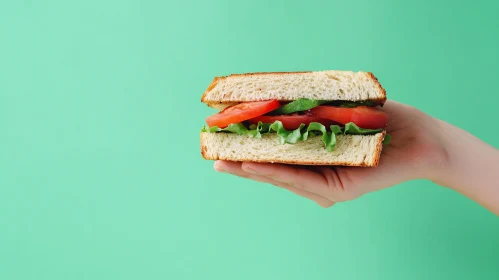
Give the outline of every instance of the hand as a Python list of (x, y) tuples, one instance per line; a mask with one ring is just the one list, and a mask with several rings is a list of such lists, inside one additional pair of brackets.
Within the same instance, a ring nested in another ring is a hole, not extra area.
[(215, 170), (266, 183), (272, 184), (314, 201), (321, 206), (329, 207), (338, 202), (354, 199), (364, 194), (392, 186), (408, 180), (423, 178), (437, 180), (447, 164), (448, 154), (441, 134), (443, 122), (439, 121), (412, 107), (388, 100), (382, 109), (389, 114), (390, 118), (386, 131), (392, 136), (392, 141), (388, 146), (384, 147), (380, 161), (379, 166), (375, 168), (353, 167), (312, 167), (243, 162), (245, 163), (217, 161), (214, 166)]
[(393, 101), (388, 101), (382, 109), (390, 115), (387, 131), (393, 138), (388, 146), (384, 147), (378, 167), (316, 167), (242, 162), (244, 163), (217, 161), (214, 166), (215, 170), (266, 183), (272, 184), (314, 201), (321, 206), (330, 207), (336, 203), (354, 199), (364, 194), (396, 185), (405, 181), (417, 179), (429, 179), (440, 185), (448, 187), (470, 198), (499, 216), (499, 151), (463, 130), (428, 115), (412, 107)]

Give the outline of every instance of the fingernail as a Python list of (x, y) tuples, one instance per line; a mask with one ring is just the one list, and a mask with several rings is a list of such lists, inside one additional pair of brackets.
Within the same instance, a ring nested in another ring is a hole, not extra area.
[(227, 170), (220, 168), (215, 168), (215, 171), (223, 173), (226, 173), (227, 171)]
[(225, 173), (228, 171), (221, 166), (219, 165), (221, 164), (215, 163), (214, 166), (215, 171)]
[(249, 166), (247, 166), (243, 164), (242, 167), (243, 171), (248, 172), (246, 173), (257, 174), (257, 171)]

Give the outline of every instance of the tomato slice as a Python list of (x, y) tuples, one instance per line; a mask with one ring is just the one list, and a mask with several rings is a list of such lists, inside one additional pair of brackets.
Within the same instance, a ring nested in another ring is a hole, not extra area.
[(261, 116), (248, 120), (249, 123), (254, 124), (258, 124), (258, 122), (267, 123), (273, 123), (276, 121), (282, 121), (283, 127), (287, 130), (293, 130), (298, 128), (302, 124), (308, 125), (312, 122), (317, 122), (322, 124), (329, 128), (329, 126), (337, 123), (331, 120), (321, 118), (313, 116), (301, 115), (279, 115), (277, 116)]
[(237, 123), (253, 118), (263, 115), (278, 108), (281, 104), (276, 100), (270, 100), (268, 101), (247, 102), (231, 106), (226, 108), (220, 112), (214, 115), (210, 116), (206, 119), (206, 123), (210, 126), (217, 126), (221, 128), (226, 128), (229, 124), (233, 123)]
[(322, 118), (332, 120), (344, 124), (352, 122), (361, 128), (372, 129), (377, 129), (386, 127), (388, 120), (388, 115), (383, 112), (370, 107), (362, 106), (357, 107), (353, 108), (346, 108), (327, 106), (319, 106), (314, 108), (309, 111), (310, 115)]

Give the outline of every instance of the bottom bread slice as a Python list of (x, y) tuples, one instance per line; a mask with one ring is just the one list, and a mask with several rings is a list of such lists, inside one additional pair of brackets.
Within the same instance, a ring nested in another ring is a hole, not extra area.
[(361, 166), (371, 167), (378, 165), (386, 132), (382, 132), (374, 135), (337, 135), (337, 143), (334, 151), (330, 152), (326, 151), (320, 136), (312, 136), (305, 141), (300, 141), (294, 144), (281, 144), (276, 134), (265, 134), (260, 138), (252, 138), (245, 135), (239, 135), (232, 133), (215, 133), (201, 132), (201, 152), (204, 159), (211, 160), (222, 160), (233, 161), (283, 163), (287, 164), (308, 165)]

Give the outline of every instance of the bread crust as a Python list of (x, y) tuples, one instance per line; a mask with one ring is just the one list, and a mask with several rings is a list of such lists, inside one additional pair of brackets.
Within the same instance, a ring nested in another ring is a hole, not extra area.
[[(218, 100), (220, 101), (207, 100), (207, 96), (216, 86), (220, 81), (227, 79), (234, 76), (244, 76), (267, 75), (276, 75), (299, 74), (304, 74), (313, 73), (313, 71), (298, 71), (294, 72), (291, 71), (287, 72), (255, 72), (236, 74), (232, 74), (225, 76), (219, 76), (214, 78), (205, 91), (201, 97), (201, 101), (210, 107), (221, 110), (229, 106), (232, 106), (240, 103), (247, 102), (243, 100), (234, 100), (228, 101)], [(382, 86), (376, 76), (371, 72), (365, 72), (368, 77), (373, 81), (382, 94), (382, 98), (378, 98), (366, 100), (378, 103), (382, 105), (386, 102), (386, 90)], [(279, 100), (282, 101), (293, 101), (291, 100)]]
[(303, 74), (310, 73), (313, 71), (301, 71), (297, 72), (252, 72), (248, 73), (232, 74), (225, 76), (219, 76), (214, 78), (208, 87), (203, 94), (201, 98), (201, 102), (205, 103), (210, 106), (210, 104), (221, 104), (234, 103), (236, 104), (242, 102), (244, 101), (236, 101), (226, 102), (222, 101), (218, 102), (214, 102), (206, 101), (206, 95), (217, 85), (219, 81), (226, 79), (233, 76), (244, 76), (265, 75), (275, 75), (296, 74)]
[[(375, 75), (371, 72), (366, 72), (368, 76), (372, 79), (382, 94), (384, 98), (377, 100), (375, 100), (383, 104), (385, 103), (387, 97), (386, 92), (386, 91), (381, 84)], [(372, 101), (374, 101), (373, 99)]]
[[(333, 164), (324, 161), (318, 160), (307, 161), (301, 160), (293, 160), (279, 159), (273, 158), (272, 160), (264, 159), (252, 159), (248, 157), (246, 158), (242, 157), (240, 153), (237, 159), (230, 156), (220, 156), (219, 154), (214, 156), (209, 154), (208, 149), (209, 141), (207, 137), (210, 133), (206, 132), (201, 132), (200, 137), (200, 148), (202, 157), (207, 160), (221, 160), (237, 162), (249, 162), (272, 163), (276, 163), (296, 165), (321, 166), (340, 166), (363, 167), (374, 167), (378, 166), (380, 159), (382, 151), (383, 145), (383, 141), (386, 135), (386, 130), (381, 133), (383, 137), (380, 137), (376, 143), (375, 148), (373, 153), (374, 159), (370, 162), (365, 162), (365, 156), (361, 163), (354, 163), (346, 161), (338, 161)], [(245, 135), (240, 137), (246, 137)]]
[[(362, 152), (356, 153), (353, 147), (346, 152), (342, 158), (348, 158), (349, 153), (354, 153), (353, 161), (343, 160), (331, 160), (330, 156), (326, 156), (320, 153), (318, 157), (313, 159), (304, 157), (300, 159), (289, 159), (269, 156), (263, 153), (257, 157), (237, 152), (239, 150), (229, 149), (233, 154), (223, 152), (225, 148), (214, 145), (209, 145), (211, 140), (217, 143), (212, 136), (208, 137), (210, 133), (202, 132), (200, 136), (201, 140), (200, 148), (202, 157), (207, 160), (246, 161), (269, 163), (277, 163), (297, 165), (341, 166), (375, 167), (379, 164), (383, 146), (383, 141), (386, 136), (386, 131), (383, 131), (381, 137), (371, 140), (367, 154), (362, 158)], [(238, 104), (244, 102), (248, 102), (245, 100), (234, 100), (226, 101), (220, 100), (216, 101), (212, 100), (207, 100), (207, 97), (214, 88), (222, 81), (234, 76), (278, 75), (297, 74), (306, 74), (314, 72), (312, 71), (302, 71), (298, 72), (258, 72), (238, 74), (232, 74), (225, 76), (215, 77), (202, 95), (201, 101), (211, 107), (221, 110), (229, 106)], [(386, 100), (386, 91), (372, 72), (364, 72), (367, 78), (373, 82), (375, 88), (380, 91), (376, 93), (379, 98), (371, 99), (367, 100), (375, 102), (383, 105)], [(232, 144), (238, 136), (234, 136), (234, 140), (231, 138), (227, 143)], [(329, 78), (338, 80), (336, 78), (328, 75)], [(304, 150), (298, 150), (300, 154)], [(290, 100), (279, 100), (282, 101), (292, 101)], [(355, 153), (357, 157), (355, 160)], [(348, 145), (345, 141), (345, 145)]]
[(382, 134), (383, 138), (382, 136), (378, 141), (376, 145), (375, 153), (376, 155), (374, 159), (374, 162), (372, 166), (378, 166), (380, 161), (382, 151), (383, 147), (383, 142), (386, 136), (386, 131), (383, 131)]

